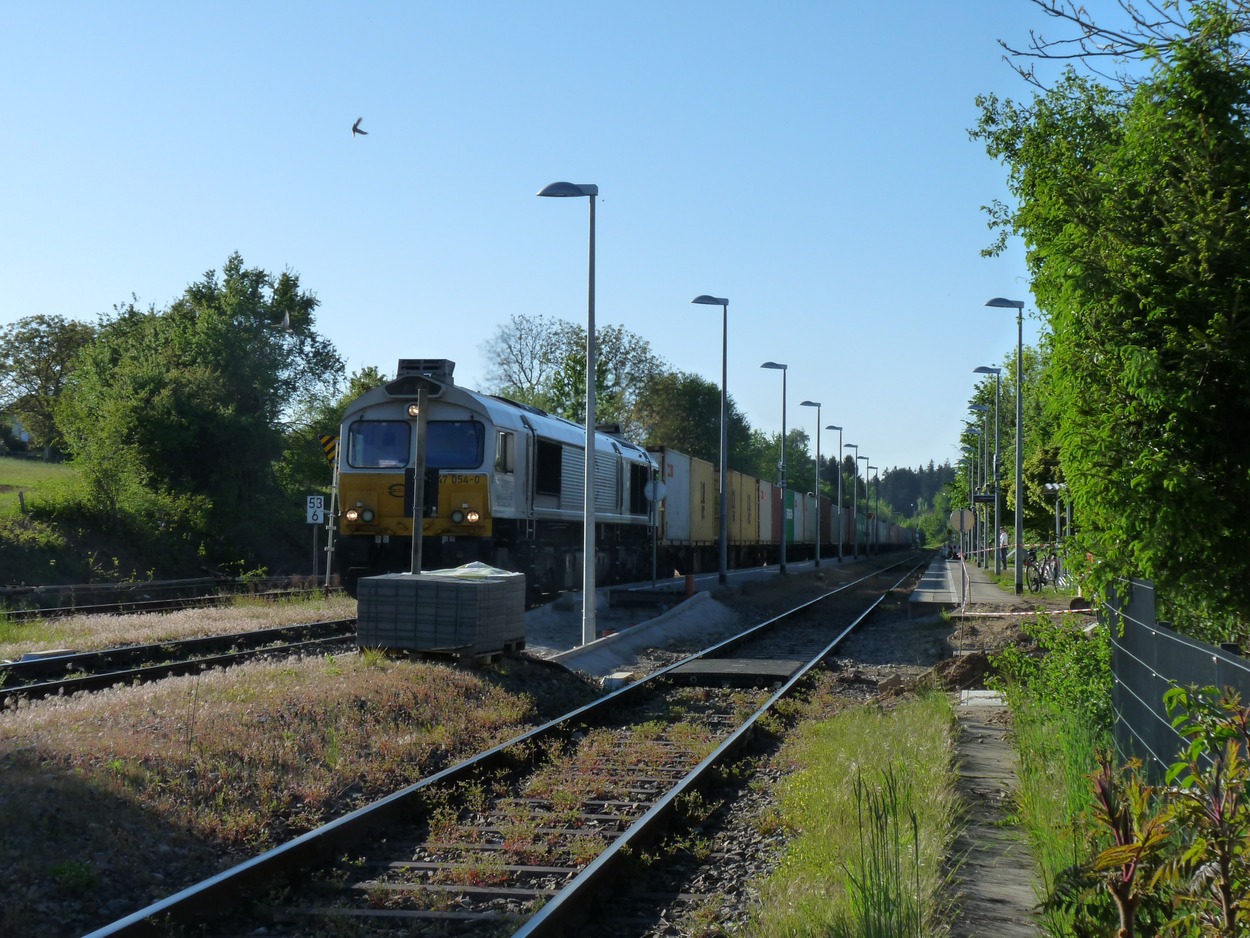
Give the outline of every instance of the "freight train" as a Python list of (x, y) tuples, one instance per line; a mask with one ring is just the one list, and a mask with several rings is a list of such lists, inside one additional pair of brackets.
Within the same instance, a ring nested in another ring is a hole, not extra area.
[[(526, 574), (528, 591), (535, 596), (581, 586), (586, 435), (584, 427), (534, 407), (456, 386), (452, 360), (402, 359), (393, 380), (362, 395), (344, 411), (337, 457), (337, 536), (333, 555), (343, 583), (352, 595), (359, 577), (413, 569), (413, 510), (421, 518), (420, 568), (437, 569), (478, 561)], [(603, 426), (594, 435), (595, 576), (597, 584), (647, 579), (655, 562), (665, 575), (718, 569), (719, 477), (712, 464), (665, 447), (648, 451)], [(831, 499), (782, 489), (768, 482), (730, 471), (727, 492), (730, 567), (777, 563), (784, 536), (788, 561), (813, 557), (819, 528), (822, 556), (836, 555), (839, 538), (848, 553), (854, 543), (883, 550), (911, 545), (910, 530), (833, 510)]]

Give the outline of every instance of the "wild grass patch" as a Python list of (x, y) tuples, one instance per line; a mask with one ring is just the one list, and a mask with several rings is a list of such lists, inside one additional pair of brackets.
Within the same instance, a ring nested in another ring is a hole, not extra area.
[(763, 936), (911, 936), (940, 934), (944, 861), (956, 830), (957, 797), (952, 786), (953, 714), (944, 694), (930, 694), (887, 710), (860, 708), (846, 711), (823, 722), (801, 726), (786, 752), (798, 770), (783, 784), (780, 824), (796, 832), (778, 869), (761, 884), (761, 908), (752, 925), (752, 934)]
[(211, 841), (256, 848), (312, 828), (348, 807), (360, 793), (389, 790), (418, 779), (436, 765), (480, 751), (517, 733), (531, 716), (528, 701), (505, 693), (464, 670), (407, 662), (368, 667), (357, 656), (339, 656), (340, 677), (327, 680), (323, 659), (307, 658), (278, 668), (258, 661), (227, 670), (33, 706), (5, 714), (0, 723), (0, 752), (7, 760), (75, 778), (104, 797), (131, 802)]
[(9, 458), (0, 458), (0, 518), (20, 518), (22, 500), (43, 493), (60, 490), (71, 483), (76, 477), (76, 471), (69, 465), (46, 463), (34, 460)]
[(331, 619), (350, 618), (356, 615), (356, 601), (342, 595), (316, 596), (301, 602), (215, 607), (130, 615), (83, 615), (35, 622), (17, 623), (0, 616), (0, 658), (16, 659), (26, 652), (65, 648), (83, 651), (138, 644), (147, 644)]

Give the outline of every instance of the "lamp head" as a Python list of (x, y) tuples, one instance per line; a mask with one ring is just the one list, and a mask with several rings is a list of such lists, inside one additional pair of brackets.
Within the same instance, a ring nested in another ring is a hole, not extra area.
[(721, 305), (727, 307), (729, 300), (726, 298), (720, 298), (705, 294), (696, 297), (691, 301), (693, 304), (708, 305)]
[(839, 426), (831, 425), (827, 425), (824, 429), (831, 430), (835, 430), (841, 432), (843, 428)]
[(1020, 300), (1014, 300), (1001, 297), (994, 297), (986, 302), (984, 306), (999, 308), (1013, 308), (1019, 310), (1023, 310), (1024, 302)]
[(979, 366), (974, 369), (974, 373), (1000, 375), (1002, 371), (1001, 368), (989, 366)]
[(822, 407), (820, 403), (808, 400), (800, 402), (800, 406), (805, 406), (818, 407), (816, 408)]
[(561, 181), (547, 185), (537, 193), (538, 196), (547, 197), (567, 197), (596, 196), (599, 188), (594, 184), (575, 184)]
[(782, 370), (784, 371), (788, 369), (788, 365), (769, 361), (762, 364), (760, 367), (766, 369)]

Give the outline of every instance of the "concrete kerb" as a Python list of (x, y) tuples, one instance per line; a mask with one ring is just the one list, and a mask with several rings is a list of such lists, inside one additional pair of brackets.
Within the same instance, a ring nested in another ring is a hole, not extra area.
[(657, 617), (552, 656), (550, 660), (584, 673), (601, 677), (635, 664), (638, 649), (663, 645), (665, 631), (695, 642), (703, 630), (721, 630), (734, 624), (737, 618), (734, 612), (717, 601), (707, 592), (699, 592)]

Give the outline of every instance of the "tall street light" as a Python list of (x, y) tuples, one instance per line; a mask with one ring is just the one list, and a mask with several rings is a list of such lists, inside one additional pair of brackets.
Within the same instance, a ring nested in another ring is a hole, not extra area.
[(1023, 559), (1022, 554), (1023, 532), (1023, 509), (1024, 505), (1022, 472), (1023, 454), (1022, 396), (1022, 313), (1024, 301), (995, 297), (986, 302), (986, 307), (1001, 308), (1014, 308), (1017, 312), (1018, 335), (1016, 365), (1016, 460), (1015, 483), (1016, 502), (1015, 521), (1015, 560), (1014, 564), (1015, 584), (1015, 593), (1020, 596), (1023, 592)]
[(879, 553), (879, 546), (876, 520), (875, 516), (879, 507), (879, 476), (875, 479), (873, 491), (873, 499), (870, 505), (868, 498), (868, 472), (876, 472), (878, 467), (866, 465), (865, 485), (866, 493), (866, 505), (869, 509), (868, 514), (873, 523), (869, 533), (869, 552), (875, 554)]
[(719, 583), (724, 586), (728, 581), (727, 466), (727, 311), (728, 299), (715, 297), (704, 294), (694, 298), (691, 302), (695, 304), (722, 306), (722, 371), (720, 417), (720, 472), (719, 495), (720, 518), (719, 537)]
[(999, 410), (1000, 410), (1000, 401), (1001, 368), (989, 366), (978, 366), (973, 372), (980, 374), (993, 374), (995, 378), (995, 433), (993, 470), (994, 482), (994, 521), (993, 525), (994, 535), (994, 571), (996, 576), (1001, 573), (1002, 558), (998, 545), (999, 532), (1001, 527), (1000, 510), (1001, 470), (1001, 448)]
[[(969, 479), (970, 497), (970, 510), (974, 510), (974, 523), (972, 531), (968, 531), (968, 542), (965, 555), (973, 550), (973, 541), (975, 529), (975, 518), (974, 483), (976, 459), (976, 449), (968, 443), (960, 448), (968, 460), (967, 470)], [(969, 432), (974, 428), (967, 428)]]
[(859, 456), (857, 451), (856, 460), (856, 483), (858, 478), (858, 462), (862, 459), (865, 463), (865, 516), (864, 520), (865, 530), (865, 541), (866, 557), (869, 552), (869, 546), (871, 539), (868, 524), (867, 514), (869, 509), (869, 497), (867, 467), (870, 461), (870, 457), (866, 456)]
[(595, 305), (595, 198), (598, 193), (598, 185), (555, 182), (541, 189), (536, 195), (543, 197), (589, 197), (589, 231), (588, 300), (586, 350), (585, 431), (583, 574), (583, 644), (588, 644), (596, 640), (595, 613), (595, 588), (596, 554), (594, 488), (596, 439), (595, 434), (595, 378), (596, 370)]
[[(988, 460), (989, 452), (989, 438), (986, 423), (989, 408), (985, 405), (979, 404), (972, 404), (969, 409), (981, 416), (981, 426), (980, 431), (982, 448), (979, 485), (982, 489), (988, 480), (989, 468)], [(979, 523), (980, 551), (977, 556), (977, 564), (979, 568), (986, 565), (987, 560), (984, 556), (985, 546), (992, 541), (985, 537), (985, 531), (984, 516), (978, 511), (977, 504), (974, 499), (973, 507), (974, 515)]]
[(783, 400), (779, 475), (780, 481), (782, 510), (781, 525), (780, 565), (779, 572), (784, 575), (786, 571), (786, 487), (787, 483), (786, 468), (786, 388), (788, 365), (769, 361), (764, 363), (759, 367), (767, 369), (781, 370), (783, 374)]
[(820, 403), (808, 400), (800, 402), (800, 406), (816, 407), (817, 411), (816, 456), (815, 492), (816, 498), (816, 537), (814, 566), (818, 568), (820, 564), (820, 547), (821, 541), (820, 520), (821, 512), (819, 487), (820, 483)]
[(839, 443), (837, 469), (837, 492), (838, 514), (837, 532), (838, 550), (838, 560), (840, 564), (843, 560), (843, 537), (844, 527), (842, 509), (842, 427), (829, 425), (824, 428), (830, 430), (837, 430), (839, 435)]
[[(854, 469), (852, 480), (852, 490), (853, 540), (853, 560), (858, 559), (858, 535), (859, 521), (857, 493), (858, 489), (857, 483), (858, 461), (858, 445), (847, 443), (845, 448), (854, 449), (856, 454), (853, 465)], [(843, 470), (840, 464), (839, 469), (840, 477)]]
[(976, 543), (980, 537), (977, 517), (975, 493), (979, 450), (976, 444), (981, 436), (981, 428), (974, 425), (968, 425), (965, 429), (966, 434), (974, 438), (972, 442), (964, 446), (964, 450), (970, 456), (969, 477), (969, 486), (970, 494), (969, 509), (973, 514), (974, 523), (970, 537), (970, 549), (975, 557), (979, 557), (979, 551), (983, 544)]

